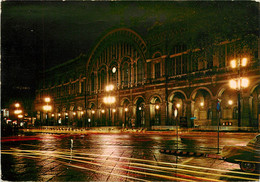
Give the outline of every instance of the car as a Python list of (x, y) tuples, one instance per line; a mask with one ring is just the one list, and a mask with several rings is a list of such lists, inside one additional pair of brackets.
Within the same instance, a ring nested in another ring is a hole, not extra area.
[(242, 171), (247, 172), (258, 172), (259, 174), (260, 158), (260, 135), (256, 135), (252, 140), (250, 140), (246, 146), (224, 146), (221, 154), (224, 160), (228, 162), (235, 163), (239, 164)]

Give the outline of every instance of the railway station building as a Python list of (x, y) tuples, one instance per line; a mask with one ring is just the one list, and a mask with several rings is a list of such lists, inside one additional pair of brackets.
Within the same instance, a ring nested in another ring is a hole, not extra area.
[[(248, 127), (255, 128), (259, 127), (260, 107), (260, 70), (259, 65), (260, 47), (258, 38), (251, 38), (249, 42), (242, 39), (220, 41), (214, 44), (198, 47), (194, 47), (174, 38), (179, 35), (168, 31), (150, 35), (143, 35), (132, 29), (126, 28), (119, 28), (109, 31), (100, 37), (90, 50), (74, 59), (44, 71), (36, 93), (35, 108), (37, 112), (37, 120), (43, 125), (53, 125), (83, 127), (110, 126), (158, 129), (169, 129), (178, 123), (181, 127), (211, 128), (218, 125), (230, 127)], [(50, 111), (42, 108), (47, 104), (52, 107)], [(105, 90), (107, 85), (113, 85), (109, 91)], [(50, 102), (46, 103), (44, 98), (50, 97)], [(112, 102), (108, 103), (106, 99)]]

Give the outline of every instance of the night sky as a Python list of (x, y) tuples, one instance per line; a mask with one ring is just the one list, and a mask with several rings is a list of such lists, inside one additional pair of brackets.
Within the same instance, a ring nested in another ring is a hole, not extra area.
[(2, 89), (1, 93), (2, 107), (6, 107), (16, 100), (24, 102), (33, 100), (39, 77), (39, 72), (58, 64), (60, 64), (77, 57), (81, 54), (88, 54), (101, 37), (113, 29), (121, 27), (126, 27), (134, 30), (144, 38), (155, 31), (158, 26), (167, 27), (173, 29), (186, 28), (186, 34), (183, 38), (189, 40), (202, 32), (207, 35), (224, 35), (230, 38), (237, 34), (255, 33), (260, 30), (258, 28), (258, 3), (242, 2), (231, 3), (195, 2), (94, 2), (2, 2), (1, 39), (2, 70), (1, 74), (2, 78)]

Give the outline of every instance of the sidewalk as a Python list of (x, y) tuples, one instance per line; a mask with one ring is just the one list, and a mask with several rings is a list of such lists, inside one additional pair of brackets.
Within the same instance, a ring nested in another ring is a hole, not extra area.
[[(134, 129), (130, 128), (110, 127), (100, 127), (82, 128), (62, 127), (63, 126), (58, 127), (47, 126), (39, 128), (21, 129), (20, 130), (24, 132), (46, 133), (53, 133), (80, 134), (97, 133), (118, 134), (122, 133), (137, 134), (151, 134), (170, 135), (175, 135), (177, 134), (176, 130), (147, 130), (146, 128)], [(201, 135), (203, 132), (203, 135), (217, 135), (218, 131), (203, 130), (199, 130), (192, 128), (188, 128), (190, 129), (178, 129), (178, 134), (181, 135), (190, 135), (188, 134), (197, 135), (195, 134)], [(228, 131), (220, 131), (221, 135), (223, 133), (248, 133), (248, 132), (257, 134), (257, 132), (253, 131), (230, 131), (226, 130)]]

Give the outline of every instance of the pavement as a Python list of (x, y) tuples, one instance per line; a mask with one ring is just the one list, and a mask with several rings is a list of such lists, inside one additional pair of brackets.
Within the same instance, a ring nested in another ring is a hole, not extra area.
[[(166, 149), (169, 146), (174, 145), (173, 141), (177, 133), (174, 131), (151, 131), (140, 129), (102, 128), (85, 129), (87, 128), (53, 128), (43, 127), (39, 128), (22, 129), (25, 132), (32, 132), (39, 133), (39, 135), (25, 136), (17, 136), (15, 138), (1, 138), (10, 141), (18, 141), (18, 143), (7, 142), (3, 142), (2, 154), (5, 154), (1, 161), (5, 164), (4, 178), (1, 180), (14, 181), (119, 181), (141, 181), (141, 179), (152, 181), (158, 181), (165, 180), (169, 181), (179, 180), (183, 177), (191, 178), (195, 180), (204, 181), (206, 177), (209, 181), (220, 180), (230, 181), (235, 180), (254, 180), (256, 177), (248, 177), (240, 172), (239, 165), (219, 160), (216, 155), (206, 153), (214, 150), (211, 145), (216, 140), (217, 132), (203, 132), (188, 130), (179, 130), (178, 135), (188, 140), (192, 137), (201, 142), (198, 145), (204, 149), (208, 146), (210, 150), (200, 150), (193, 153), (191, 151)], [(222, 145), (232, 143), (242, 143), (252, 137), (256, 133), (232, 133), (220, 132), (223, 141)], [(189, 176), (184, 172), (175, 173), (173, 172), (169, 173), (168, 169), (173, 170), (176, 162), (176, 155), (178, 155), (178, 169), (191, 172), (193, 176)], [(236, 179), (229, 176), (234, 173), (239, 173)], [(70, 139), (74, 139), (74, 146), (73, 146)], [(202, 176), (201, 171), (208, 174)], [(152, 135), (165, 135), (160, 137)], [(97, 135), (100, 133), (108, 135)], [(131, 135), (120, 135), (125, 133)], [(232, 138), (237, 140), (229, 140)], [(142, 146), (138, 145), (142, 142)], [(167, 146), (165, 150), (163, 146)]]
[[(140, 129), (130, 128), (110, 127), (100, 127), (82, 128), (62, 127), (57, 127), (45, 126), (47, 127), (36, 128), (32, 128), (20, 129), (20, 131), (26, 132), (47, 133), (55, 133), (78, 134), (99, 133), (109, 133), (113, 134), (119, 133), (117, 134), (124, 133), (145, 134), (150, 134), (171, 135), (175, 135), (177, 134), (176, 130), (147, 130), (147, 128), (138, 128)], [(198, 130), (193, 128), (185, 129), (181, 129), (183, 128), (179, 129), (178, 130), (178, 134), (182, 135), (185, 134), (197, 134), (210, 135), (214, 135), (218, 133), (217, 131), (207, 130)], [(232, 131), (226, 130), (224, 131), (220, 131), (220, 133), (225, 133), (229, 132), (236, 133), (253, 133), (257, 134), (257, 132), (253, 131)]]

